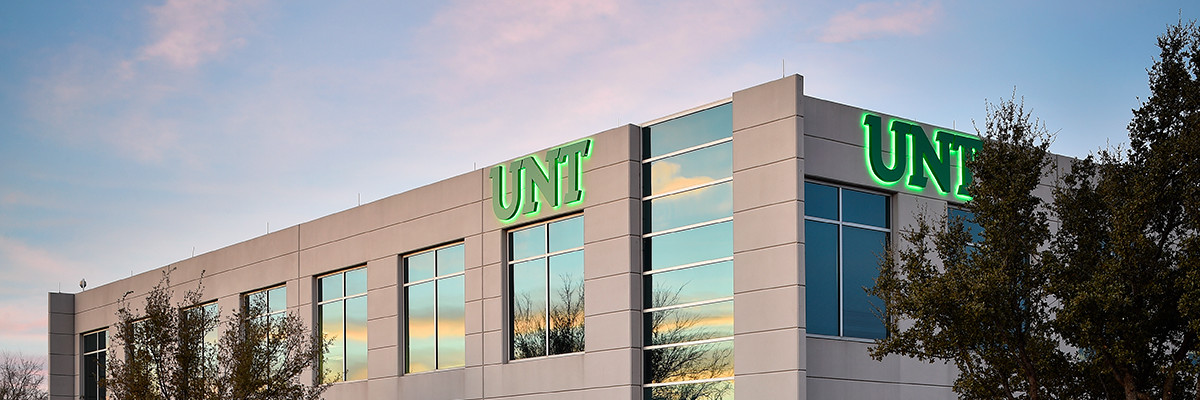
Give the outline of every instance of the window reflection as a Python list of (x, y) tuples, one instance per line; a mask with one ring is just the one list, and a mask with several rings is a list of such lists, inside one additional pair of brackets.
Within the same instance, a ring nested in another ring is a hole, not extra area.
[(661, 272), (646, 276), (646, 303), (648, 308), (657, 308), (733, 296), (733, 288), (729, 283), (733, 281), (733, 261), (724, 261), (716, 263), (676, 270)]
[(731, 136), (732, 132), (732, 103), (725, 104), (652, 125), (643, 129), (645, 159), (658, 156)]
[(403, 261), (406, 314), (406, 372), (411, 373), (464, 366), (465, 362), (465, 256), (464, 245), (457, 244), (406, 256)]
[(676, 346), (648, 349), (644, 352), (646, 358), (648, 383), (660, 383), (681, 382), (728, 377), (733, 377), (733, 339), (697, 344)]
[(317, 278), (320, 289), (318, 309), (320, 324), (319, 328), (323, 335), (332, 340), (323, 357), (321, 368), (324, 372), (326, 382), (367, 379), (367, 300), (366, 267), (360, 267)]
[(732, 217), (732, 181), (704, 187), (649, 200), (644, 216), (649, 223), (646, 228), (648, 232), (662, 231), (700, 223), (717, 219)]
[(583, 217), (576, 216), (510, 232), (512, 261), (526, 259), (510, 265), (512, 326), (511, 358), (516, 359), (584, 351), (584, 296)]
[(732, 142), (725, 142), (686, 153), (650, 162), (645, 170), (645, 183), (644, 190), (647, 196), (652, 196), (697, 186), (732, 176)]
[(687, 307), (666, 309), (647, 313), (646, 322), (649, 327), (649, 336), (645, 342), (649, 345), (663, 345), (713, 339), (723, 337), (729, 337), (733, 335), (733, 301), (729, 300), (715, 303)]
[(733, 239), (732, 222), (724, 222), (655, 236), (649, 239), (647, 251), (650, 258), (649, 269), (657, 269), (688, 264), (732, 256), (732, 243)]

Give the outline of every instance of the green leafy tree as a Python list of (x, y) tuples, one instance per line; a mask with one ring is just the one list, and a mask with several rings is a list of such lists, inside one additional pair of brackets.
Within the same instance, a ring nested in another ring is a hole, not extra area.
[(300, 383), (299, 375), (316, 369), (329, 341), (309, 331), (297, 316), (289, 314), (268, 317), (262, 304), (253, 304), (232, 314), (225, 322), (221, 338), (215, 343), (205, 340), (221, 323), (218, 315), (198, 306), (202, 298), (201, 287), (187, 292), (178, 304), (173, 304), (168, 270), (158, 284), (147, 293), (144, 309), (137, 313), (122, 297), (117, 315), (119, 320), (113, 343), (124, 352), (124, 356), (110, 358), (108, 377), (104, 381), (110, 398), (148, 400), (203, 399), (318, 399), (329, 386), (321, 378), (327, 371), (315, 374), (310, 384)]
[(1046, 289), (1051, 275), (1040, 248), (1049, 239), (1050, 231), (1044, 201), (1033, 193), (1050, 165), (1048, 133), (1015, 98), (990, 106), (984, 130), (978, 133), (984, 139), (982, 149), (967, 164), (975, 178), (969, 190), (974, 199), (965, 205), (981, 228), (982, 241), (975, 243), (961, 220), (937, 219), (922, 211), (916, 225), (902, 230), (900, 235), (904, 242), (882, 255), (880, 275), (870, 292), (883, 300), (889, 317), (884, 319), (890, 333), (871, 350), (877, 360), (888, 354), (901, 354), (928, 361), (952, 361), (961, 369), (953, 389), (965, 399), (1049, 399), (1066, 397), (1064, 381), (1069, 380), (1067, 355), (1058, 348), (1061, 341), (1052, 328), (1053, 306)]
[(1053, 294), (1062, 301), (1055, 322), (1069, 344), (1081, 349), (1078, 363), (1095, 398), (1154, 399), (1196, 398), (1200, 393), (1198, 359), (1200, 323), (1200, 207), (1200, 82), (1200, 28), (1179, 22), (1158, 38), (1160, 57), (1149, 71), (1151, 95), (1135, 112), (1129, 127), (1130, 147), (1126, 150), (1107, 150), (1077, 163), (1056, 192), (1054, 208), (1062, 223), (1053, 248), (1059, 262), (1054, 279)]

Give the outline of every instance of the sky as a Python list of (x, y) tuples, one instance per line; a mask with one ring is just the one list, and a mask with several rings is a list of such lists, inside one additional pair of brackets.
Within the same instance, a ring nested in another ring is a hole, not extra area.
[(985, 104), (1016, 95), (1057, 136), (1050, 150), (1074, 157), (1124, 142), (1131, 113), (1148, 94), (1146, 70), (1159, 54), (1154, 39), (1176, 21), (1200, 18), (1195, 1), (1017, 1), (989, 2), (919, 1), (602, 1), (588, 0), (457, 1), (156, 0), (112, 1), (0, 1), (0, 350), (45, 357), (47, 292), (77, 292), (80, 278), (94, 287), (355, 206), (628, 123), (637, 124), (731, 96), (732, 92), (792, 74), (803, 74), (805, 94), (971, 133), (986, 114)]

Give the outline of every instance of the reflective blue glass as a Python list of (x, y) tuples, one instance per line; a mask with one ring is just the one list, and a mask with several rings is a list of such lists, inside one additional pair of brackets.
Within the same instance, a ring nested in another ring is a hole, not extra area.
[(644, 169), (644, 193), (648, 196), (679, 190), (732, 176), (732, 141), (696, 150), (651, 162)]
[(734, 400), (734, 380), (724, 380), (722, 381), (715, 381), (651, 387), (644, 390), (644, 395), (647, 400), (685, 400), (689, 399), (706, 400)]
[(849, 222), (886, 228), (890, 227), (888, 200), (887, 196), (844, 189), (842, 193), (842, 209), (845, 222)]
[(733, 243), (732, 221), (710, 225), (656, 236), (648, 240), (649, 269), (656, 269), (733, 256)]
[(344, 297), (343, 274), (339, 273), (323, 277), (319, 279), (320, 283), (320, 300), (323, 301)]
[(732, 132), (732, 103), (728, 103), (645, 127), (643, 136), (645, 143), (645, 158), (650, 158), (731, 136)]
[(838, 225), (812, 221), (805, 221), (805, 235), (806, 309), (807, 333), (839, 336), (838, 239)]
[(436, 360), (437, 348), (436, 339), (435, 282), (432, 281), (406, 287), (407, 301), (407, 347), (406, 351), (407, 363), (407, 372), (419, 372), (432, 370), (436, 368)]
[(352, 297), (345, 300), (345, 321), (346, 380), (362, 380), (368, 378), (367, 369), (367, 339), (368, 334), (367, 319), (367, 296)]
[(645, 342), (649, 345), (657, 345), (689, 342), (733, 336), (734, 304), (732, 300), (721, 302), (655, 311), (645, 314), (645, 323), (648, 328), (648, 336)]
[(453, 246), (436, 250), (437, 263), (436, 270), (437, 275), (446, 275), (464, 271), (465, 258), (464, 245), (460, 244)]
[(434, 253), (429, 251), (410, 256), (405, 258), (406, 272), (405, 281), (406, 283), (419, 281), (432, 278), (436, 275), (436, 257)]
[(512, 232), (510, 236), (511, 242), (511, 260), (519, 260), (547, 253), (546, 226), (542, 224), (532, 227)]
[(724, 261), (717, 263), (646, 275), (646, 308), (655, 308), (727, 297), (733, 296), (733, 261)]
[(838, 207), (838, 188), (809, 182), (805, 182), (804, 201), (805, 215), (832, 220), (839, 220)]
[(345, 296), (351, 296), (366, 293), (367, 291), (367, 271), (365, 267), (351, 270), (345, 272)]
[(975, 222), (973, 213), (965, 210), (954, 208), (948, 208), (948, 219), (951, 221), (960, 221), (971, 236), (972, 243), (978, 243), (982, 242), (983, 229)]
[(553, 222), (548, 225), (548, 251), (553, 252), (582, 247), (584, 244), (584, 230), (582, 217), (574, 217), (567, 219)]
[(278, 312), (286, 310), (287, 305), (286, 294), (286, 286), (281, 286), (267, 291), (266, 298), (267, 298), (268, 312)]
[(511, 274), (513, 291), (512, 296), (512, 357), (516, 359), (546, 355), (547, 291), (546, 258), (540, 258), (511, 265)]
[(646, 350), (644, 354), (646, 365), (647, 383), (660, 383), (679, 382), (727, 377), (733, 376), (734, 368), (734, 340), (721, 341), (689, 345)]
[(437, 281), (437, 368), (451, 368), (465, 365), (465, 296), (464, 275), (459, 275)]
[(732, 181), (657, 198), (649, 201), (645, 211), (644, 217), (648, 222), (646, 228), (648, 233), (671, 229), (732, 216)]
[(582, 251), (575, 251), (549, 257), (549, 299), (550, 325), (549, 340), (550, 354), (561, 354), (584, 351), (584, 257)]
[(843, 336), (874, 339), (886, 337), (886, 329), (876, 312), (883, 309), (882, 301), (877, 297), (867, 294), (865, 290), (874, 286), (874, 282), (879, 270), (879, 258), (886, 249), (887, 233), (850, 227), (843, 227), (843, 318)]

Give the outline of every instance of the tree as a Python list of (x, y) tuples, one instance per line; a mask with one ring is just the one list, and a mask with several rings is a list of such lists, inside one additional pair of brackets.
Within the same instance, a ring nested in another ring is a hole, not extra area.
[[(1002, 398), (1165, 399), (1200, 398), (1200, 28), (1181, 21), (1157, 39), (1161, 54), (1149, 71), (1151, 95), (1134, 113), (1128, 150), (1111, 149), (1075, 162), (1053, 191), (1054, 203), (1047, 205), (1032, 193), (1048, 165), (1044, 129), (1012, 100), (990, 109), (983, 147), (967, 165), (976, 176), (966, 208), (983, 231), (981, 241), (974, 243), (960, 220), (932, 224), (927, 216), (900, 236), (905, 240), (883, 256), (880, 275), (872, 291), (885, 301), (890, 335), (871, 350), (874, 357), (900, 353), (926, 360), (953, 361), (962, 371), (954, 387), (965, 399)], [(1047, 208), (1060, 223), (1057, 231), (1048, 229)]]
[[(962, 220), (935, 219), (922, 212), (916, 225), (900, 232), (905, 245), (893, 245), (882, 257), (879, 277), (870, 292), (883, 300), (889, 318), (884, 319), (890, 336), (877, 342), (871, 353), (877, 360), (888, 354), (901, 354), (928, 361), (939, 360), (953, 361), (961, 369), (953, 389), (965, 399), (1044, 399), (1066, 397), (1060, 390), (1068, 376), (1063, 373), (1069, 366), (1066, 355), (1058, 349), (1060, 341), (1050, 324), (1054, 312), (1047, 291), (1050, 272), (1040, 249), (1050, 236), (1044, 201), (1033, 194), (1049, 164), (1049, 134), (1015, 98), (990, 106), (984, 130), (978, 134), (984, 139), (982, 148), (967, 164), (975, 179), (969, 189), (973, 199), (964, 206), (981, 228), (982, 241), (974, 243)], [(911, 321), (911, 326), (902, 326), (900, 321)]]
[(1081, 350), (1080, 364), (1096, 398), (1163, 399), (1193, 398), (1200, 394), (1200, 369), (1197, 365), (1200, 342), (1200, 218), (1200, 78), (1200, 31), (1194, 23), (1179, 22), (1158, 38), (1160, 57), (1149, 71), (1151, 96), (1136, 110), (1129, 126), (1130, 146), (1129, 150), (1108, 150), (1077, 163), (1056, 192), (1054, 209), (1062, 222), (1054, 247), (1059, 264), (1052, 293), (1063, 303), (1055, 321), (1067, 342)]
[(214, 331), (221, 323), (218, 314), (200, 306), (202, 286), (187, 292), (179, 304), (171, 304), (170, 271), (165, 271), (161, 280), (147, 295), (144, 308), (139, 314), (122, 298), (117, 315), (119, 320), (114, 342), (124, 351), (124, 357), (115, 357), (110, 361), (108, 377), (104, 382), (110, 397), (116, 399), (317, 399), (330, 386), (321, 377), (329, 371), (315, 372), (311, 384), (301, 384), (298, 377), (305, 372), (315, 370), (330, 342), (307, 329), (298, 317), (291, 314), (267, 316), (262, 304), (253, 303), (227, 317), (218, 341), (211, 340)]
[(0, 399), (7, 400), (45, 400), (48, 395), (40, 388), (46, 378), (42, 374), (42, 365), (38, 362), (20, 355), (5, 352), (0, 354)]

